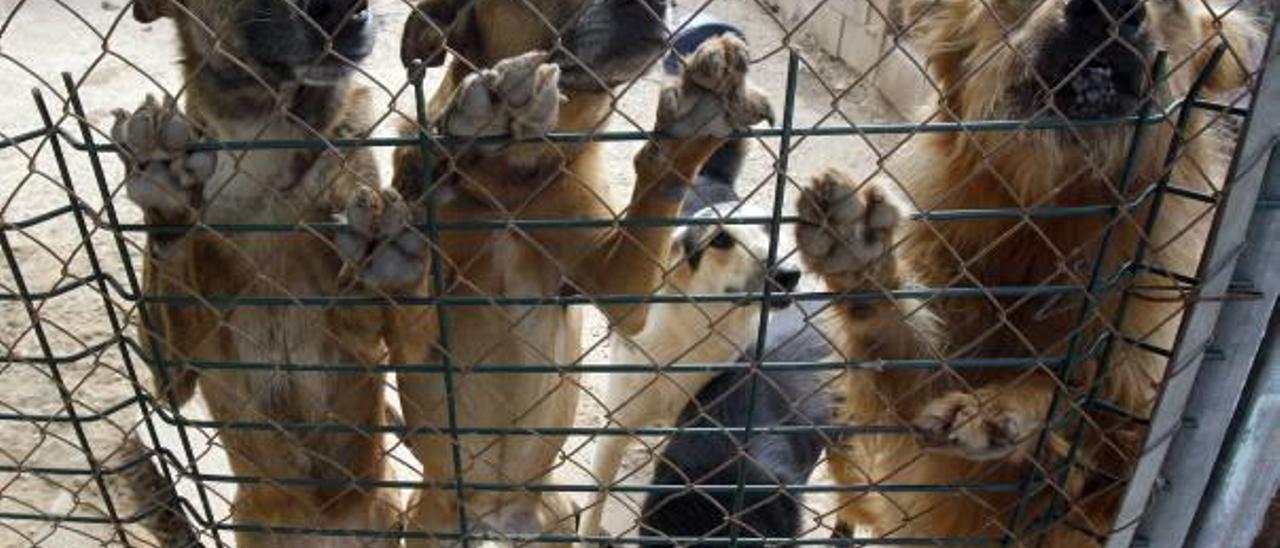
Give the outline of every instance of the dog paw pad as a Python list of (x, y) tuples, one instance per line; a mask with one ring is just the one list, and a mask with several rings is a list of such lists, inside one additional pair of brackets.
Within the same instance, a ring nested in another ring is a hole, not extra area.
[(809, 187), (804, 190), (799, 203), (800, 223), (797, 228), (797, 242), (803, 258), (811, 269), (821, 274), (829, 274), (864, 271), (876, 261), (885, 259), (892, 245), (894, 230), (901, 219), (901, 212), (882, 189), (870, 184), (859, 192), (851, 178), (841, 172), (830, 170), (814, 178)]
[(338, 234), (335, 240), (340, 256), (346, 263), (346, 271), (368, 287), (384, 291), (397, 291), (411, 288), (419, 283), (425, 275), (428, 241), (410, 224), (411, 218), (408, 206), (395, 190), (377, 190), (362, 188), (349, 202), (345, 213), (349, 230)]

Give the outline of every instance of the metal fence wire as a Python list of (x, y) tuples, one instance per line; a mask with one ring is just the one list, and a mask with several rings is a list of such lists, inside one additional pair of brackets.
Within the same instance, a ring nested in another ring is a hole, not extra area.
[[(1169, 521), (1143, 523), (1148, 503), (1180, 479), (1159, 474), (1191, 393), (1218, 363), (1239, 394), (1252, 357), (1226, 361), (1210, 334), (1224, 302), (1274, 302), (1274, 288), (1231, 278), (1239, 252), (1275, 257), (1248, 227), (1275, 205), (1260, 182), (1280, 131), (1272, 103), (1280, 88), (1271, 6), (1180, 0), (889, 0), (885, 2), (724, 0), (6, 0), (0, 3), (0, 252), (0, 546), (401, 546), (503, 544), (1139, 546)], [(1265, 322), (1240, 330), (1257, 352)]]

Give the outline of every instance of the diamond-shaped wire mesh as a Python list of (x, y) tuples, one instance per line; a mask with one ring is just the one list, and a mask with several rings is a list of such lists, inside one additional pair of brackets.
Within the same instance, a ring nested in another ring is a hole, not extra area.
[(500, 543), (774, 544), (1092, 546), (1104, 543), (1143, 446), (1184, 310), (1199, 298), (1203, 249), (1217, 216), (1235, 144), (1260, 67), (1266, 6), (1186, 0), (167, 0), (3, 0), (0, 12), (0, 245), (0, 546), (406, 546)]

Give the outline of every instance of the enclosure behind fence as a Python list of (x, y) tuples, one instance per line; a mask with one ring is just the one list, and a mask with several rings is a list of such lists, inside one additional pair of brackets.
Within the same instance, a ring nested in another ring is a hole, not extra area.
[(1280, 476), (1264, 457), (1274, 384), (1275, 226), (1280, 77), (1273, 6), (1176, 0), (895, 0), (887, 2), (704, 0), (135, 0), (128, 2), (18, 1), (0, 3), (0, 253), (0, 546), (435, 546), (486, 542), (695, 545), (1244, 546)]

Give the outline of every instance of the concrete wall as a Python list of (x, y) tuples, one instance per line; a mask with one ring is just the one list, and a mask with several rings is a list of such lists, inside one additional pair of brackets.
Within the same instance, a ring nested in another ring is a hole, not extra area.
[(845, 62), (856, 71), (869, 75), (867, 84), (877, 90), (891, 107), (904, 117), (908, 117), (921, 106), (936, 103), (936, 96), (924, 73), (925, 60), (904, 41), (895, 41), (893, 25), (885, 19), (898, 19), (896, 0), (781, 0), (766, 0), (789, 26), (801, 25), (801, 32), (813, 38), (822, 49)]

